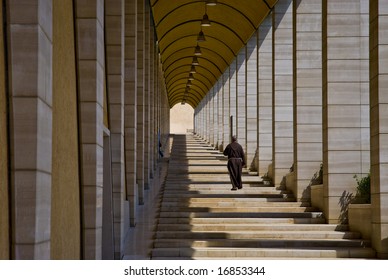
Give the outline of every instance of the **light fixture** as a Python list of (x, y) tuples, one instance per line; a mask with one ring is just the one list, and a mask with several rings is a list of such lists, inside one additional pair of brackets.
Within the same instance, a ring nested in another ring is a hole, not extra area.
[(201, 22), (201, 26), (211, 26), (211, 23), (206, 12), (205, 13)]
[(198, 44), (195, 48), (195, 50), (194, 55), (198, 56), (202, 55), (201, 49), (199, 45)]
[(190, 80), (194, 80), (194, 76), (193, 73), (190, 73), (188, 79)]
[(204, 34), (202, 30), (201, 30), (198, 35), (197, 40), (197, 42), (202, 42), (206, 41), (205, 35)]
[(188, 80), (186, 87), (191, 87), (192, 85), (192, 84), (191, 80)]
[(196, 73), (196, 70), (194, 65), (192, 65), (190, 71), (190, 73)]
[(189, 92), (191, 88), (188, 86), (186, 86), (185, 93), (189, 93)]
[(192, 65), (193, 65), (196, 66), (194, 65), (199, 65), (199, 62), (197, 57), (195, 55), (193, 58)]
[(210, 6), (214, 6), (217, 5), (217, 0), (206, 0), (206, 5)]

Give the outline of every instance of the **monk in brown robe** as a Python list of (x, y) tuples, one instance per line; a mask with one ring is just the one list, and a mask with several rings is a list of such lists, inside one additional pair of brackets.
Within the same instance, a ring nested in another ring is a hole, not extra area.
[(242, 147), (238, 142), (237, 144), (237, 140), (236, 136), (232, 136), (232, 143), (228, 144), (223, 153), (226, 156), (228, 156), (228, 162), (227, 167), (229, 172), (230, 178), (232, 185), (233, 186), (231, 190), (235, 190), (240, 189), (243, 187), (241, 178), (242, 174), (242, 167), (246, 165), (245, 160), (245, 155)]

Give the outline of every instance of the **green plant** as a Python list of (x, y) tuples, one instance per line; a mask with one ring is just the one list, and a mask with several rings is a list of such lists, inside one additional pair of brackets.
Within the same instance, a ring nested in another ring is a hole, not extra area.
[(368, 173), (368, 175), (364, 177), (360, 178), (356, 175), (354, 175), (355, 180), (356, 178), (357, 186), (357, 193), (356, 195), (362, 198), (364, 198), (366, 203), (370, 203), (371, 199), (370, 190), (370, 173)]
[(316, 172), (312, 178), (310, 184), (313, 185), (318, 185), (323, 184), (323, 165), (321, 162), (319, 171)]

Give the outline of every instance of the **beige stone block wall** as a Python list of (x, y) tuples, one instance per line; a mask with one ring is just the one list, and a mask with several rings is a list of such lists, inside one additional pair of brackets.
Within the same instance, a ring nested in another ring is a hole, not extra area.
[[(10, 259), (9, 228), (10, 228), (9, 213), (9, 192), (8, 169), (8, 138), (7, 123), (8, 113), (6, 93), (5, 59), (4, 44), (0, 44), (0, 259)], [(0, 38), (4, 38), (3, 27), (3, 3), (0, 1)]]
[(73, 5), (71, 0), (53, 2), (53, 39), (55, 43), (53, 46), (53, 145), (52, 168), (52, 189), (51, 202), (52, 206), (51, 221), (52, 240), (51, 241), (51, 259), (80, 259), (81, 245), (81, 235), (80, 196), (79, 164), (77, 102), (76, 72), (74, 42), (75, 38), (74, 29)]
[(350, 231), (360, 232), (362, 236), (363, 240), (364, 239), (370, 240), (371, 238), (372, 227), (371, 214), (371, 205), (369, 204), (350, 204), (349, 207), (348, 211), (349, 219), (349, 227)]

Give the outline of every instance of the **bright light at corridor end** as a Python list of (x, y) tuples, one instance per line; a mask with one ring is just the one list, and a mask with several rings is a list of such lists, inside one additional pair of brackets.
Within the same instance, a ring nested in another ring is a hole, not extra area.
[(194, 127), (194, 109), (189, 104), (185, 103), (182, 102), (174, 106), (170, 111), (170, 133), (173, 134), (185, 134), (192, 131)]

